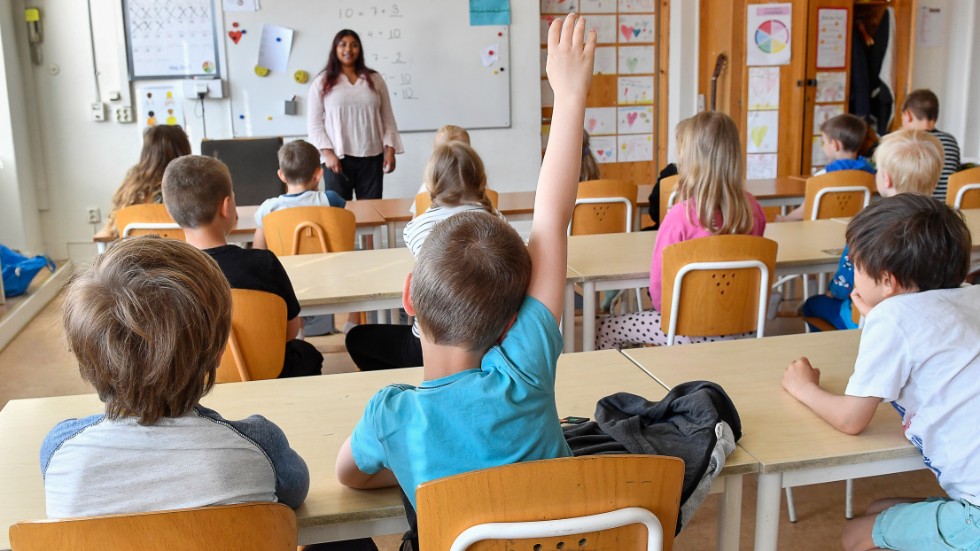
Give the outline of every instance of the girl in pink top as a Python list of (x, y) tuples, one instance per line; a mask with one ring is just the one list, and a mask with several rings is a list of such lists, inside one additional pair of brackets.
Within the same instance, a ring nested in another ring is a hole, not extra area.
[(403, 148), (394, 118), (387, 87), (381, 75), (366, 66), (359, 36), (353, 30), (343, 29), (335, 35), (326, 67), (313, 82), (309, 91), (308, 140), (320, 151), (324, 169), (324, 178), (327, 189), (335, 191), (346, 200), (352, 200), (355, 191), (358, 199), (381, 198), (383, 174), (395, 170), (395, 153), (403, 153)]
[[(620, 348), (643, 344), (667, 345), (666, 335), (661, 329), (661, 299), (662, 251), (670, 245), (695, 238), (725, 234), (745, 234), (761, 236), (765, 228), (765, 216), (761, 207), (751, 195), (744, 191), (744, 170), (738, 129), (730, 117), (720, 112), (703, 112), (680, 123), (677, 128), (678, 169), (679, 173), (678, 202), (668, 211), (659, 229), (651, 261), (649, 291), (654, 310), (619, 316), (612, 316), (601, 320), (596, 339), (598, 349)], [(748, 334), (711, 337), (686, 337), (678, 335), (675, 339), (676, 344), (723, 340), (755, 335)]]

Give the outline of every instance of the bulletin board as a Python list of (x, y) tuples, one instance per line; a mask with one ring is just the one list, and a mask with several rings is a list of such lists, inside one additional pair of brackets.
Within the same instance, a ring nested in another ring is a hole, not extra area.
[[(308, 92), (313, 79), (324, 67), (336, 32), (349, 27), (360, 35), (367, 66), (379, 72), (386, 81), (399, 131), (431, 131), (449, 123), (471, 129), (510, 127), (510, 100), (509, 26), (470, 26), (469, 2), (442, 0), (431, 2), (364, 2), (360, 0), (325, 0), (313, 4), (305, 0), (281, 0), (261, 3), (258, 11), (223, 11), (221, 35), (225, 45), (234, 137), (277, 136), (305, 136), (307, 132)], [(282, 50), (284, 41), (290, 42), (284, 70), (270, 70), (264, 77), (256, 73), (261, 48), (267, 53), (277, 48)], [(295, 98), (295, 114), (287, 114), (287, 102)], [(308, 81), (296, 78), (297, 71), (306, 71)], [(263, 47), (263, 33), (269, 37)]]

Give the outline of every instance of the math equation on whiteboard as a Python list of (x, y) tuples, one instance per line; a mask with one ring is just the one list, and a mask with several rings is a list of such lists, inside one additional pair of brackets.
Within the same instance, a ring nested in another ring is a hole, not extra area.
[(379, 72), (385, 80), (393, 99), (409, 101), (420, 99), (412, 83), (415, 77), (412, 71), (414, 62), (398, 45), (404, 42), (403, 29), (398, 22), (405, 16), (398, 4), (384, 4), (363, 6), (338, 8), (337, 13), (339, 19), (351, 22), (350, 26), (356, 30), (361, 38), (366, 53), (365, 62), (371, 68)]

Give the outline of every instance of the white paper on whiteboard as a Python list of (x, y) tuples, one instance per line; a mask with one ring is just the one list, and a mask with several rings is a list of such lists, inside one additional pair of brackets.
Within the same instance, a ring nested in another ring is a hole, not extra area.
[(259, 48), (257, 65), (268, 69), (273, 72), (286, 73), (288, 68), (288, 62), (292, 45), (293, 31), (287, 28), (263, 23)]

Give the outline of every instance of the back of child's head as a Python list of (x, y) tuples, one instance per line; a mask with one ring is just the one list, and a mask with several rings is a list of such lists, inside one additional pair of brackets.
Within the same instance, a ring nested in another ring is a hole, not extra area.
[(940, 178), (944, 161), (943, 145), (936, 137), (927, 131), (910, 129), (900, 129), (884, 136), (874, 153), (876, 168), (888, 175), (897, 193), (916, 193), (931, 195)]
[(493, 210), (490, 202), (486, 195), (486, 175), (483, 162), (478, 154), (467, 144), (459, 141), (452, 141), (435, 148), (426, 169), (425, 178), (425, 185), (431, 196), (431, 202), (433, 206), (450, 207), (469, 203), (482, 205), (488, 212)]
[(579, 179), (580, 182), (600, 179), (600, 171), (596, 160), (590, 148), (590, 136), (588, 132), (583, 130), (582, 158)]
[(972, 242), (970, 232), (960, 212), (929, 196), (912, 193), (906, 193), (883, 199), (861, 211), (849, 224), (846, 233), (850, 259), (858, 269), (878, 281), (887, 273), (892, 274), (901, 286), (924, 291), (959, 287), (969, 272)]
[(279, 166), (283, 177), (289, 185), (310, 184), (310, 189), (319, 186), (319, 181), (313, 181), (317, 170), (320, 166), (320, 152), (311, 144), (301, 139), (284, 144), (278, 151)]
[(162, 188), (164, 203), (171, 216), (183, 228), (197, 228), (212, 221), (225, 198), (232, 196), (232, 185), (230, 172), (226, 165), (218, 159), (206, 156), (190, 155), (172, 161), (164, 173)]
[(927, 89), (918, 89), (908, 93), (902, 106), (902, 112), (909, 112), (916, 120), (934, 121), (938, 120), (939, 108), (939, 100), (935, 93)]
[(143, 134), (143, 141), (139, 162), (129, 170), (123, 183), (115, 193), (113, 199), (113, 205), (118, 208), (150, 201), (154, 193), (159, 190), (159, 186), (165, 170), (171, 161), (191, 153), (191, 145), (183, 128), (177, 125), (154, 125), (146, 129)]
[(425, 338), (437, 344), (460, 347), (472, 351), (486, 351), (497, 341), (512, 318), (518, 311), (527, 291), (531, 270), (531, 261), (524, 242), (513, 228), (497, 217), (481, 211), (466, 211), (448, 218), (435, 226), (422, 246), (415, 265), (410, 292), (419, 325)]
[(184, 242), (152, 237), (136, 237), (117, 241), (89, 267), (75, 277), (68, 287), (65, 299), (63, 324), (70, 348), (78, 360), (82, 377), (94, 386), (110, 419), (126, 416), (136, 417), (142, 425), (152, 424), (163, 417), (176, 417), (187, 413), (214, 384), (216, 370), (230, 330), (231, 318), (231, 296), (228, 283), (218, 266), (209, 256)]
[(470, 137), (466, 129), (455, 125), (445, 125), (438, 129), (434, 137), (433, 143), (433, 147), (436, 148), (447, 143), (454, 141), (459, 141), (471, 146)]
[(820, 130), (828, 139), (839, 141), (843, 150), (850, 153), (857, 153), (864, 142), (867, 135), (867, 124), (860, 117), (850, 114), (842, 114), (826, 120), (821, 126)]
[[(727, 114), (712, 111), (700, 113), (680, 123), (677, 128), (678, 170), (679, 176), (678, 191), (679, 201), (691, 200), (698, 224), (714, 234), (747, 234), (754, 226), (753, 213), (744, 192), (744, 173), (739, 132), (733, 120)], [(721, 217), (720, 227), (717, 218), (718, 213)]]

